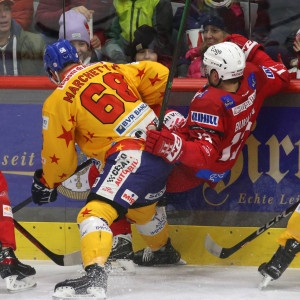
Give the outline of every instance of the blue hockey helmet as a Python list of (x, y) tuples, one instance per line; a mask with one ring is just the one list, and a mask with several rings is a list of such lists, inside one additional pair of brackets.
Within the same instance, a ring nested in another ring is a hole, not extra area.
[[(76, 48), (67, 40), (61, 39), (54, 43), (47, 46), (45, 50), (44, 57), (44, 67), (51, 81), (57, 83), (53, 77), (53, 73), (57, 75), (57, 72), (61, 70), (69, 63), (79, 63), (79, 57), (77, 53)], [(53, 72), (51, 74), (50, 70)]]

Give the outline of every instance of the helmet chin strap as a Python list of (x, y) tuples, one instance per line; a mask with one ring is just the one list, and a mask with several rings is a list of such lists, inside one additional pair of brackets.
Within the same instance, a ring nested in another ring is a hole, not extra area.
[(56, 70), (55, 72), (51, 71), (52, 75), (50, 78), (50, 81), (57, 85), (60, 85), (61, 81), (59, 76)]

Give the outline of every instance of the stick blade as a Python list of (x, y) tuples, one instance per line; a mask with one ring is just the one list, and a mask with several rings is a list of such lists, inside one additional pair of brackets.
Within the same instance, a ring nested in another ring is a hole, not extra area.
[(221, 258), (221, 253), (222, 255), (223, 248), (216, 243), (214, 241), (208, 233), (205, 238), (205, 247), (208, 252), (217, 257)]
[(65, 266), (69, 266), (78, 265), (82, 264), (82, 259), (81, 252), (80, 250), (78, 251), (67, 254), (65, 254), (63, 259), (64, 265)]

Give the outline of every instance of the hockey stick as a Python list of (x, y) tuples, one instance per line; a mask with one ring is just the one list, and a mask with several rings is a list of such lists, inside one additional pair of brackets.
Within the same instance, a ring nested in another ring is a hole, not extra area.
[(206, 236), (205, 241), (205, 247), (208, 252), (215, 256), (223, 259), (228, 257), (243, 247), (248, 243), (266, 231), (271, 227), (277, 223), (284, 218), (285, 218), (295, 211), (295, 210), (300, 203), (300, 201), (298, 201), (290, 207), (272, 219), (267, 223), (263, 226), (258, 229), (250, 235), (232, 247), (228, 248), (226, 248), (222, 247), (213, 241), (213, 240), (208, 233)]
[(174, 75), (175, 73), (182, 41), (183, 37), (183, 33), (186, 25), (188, 15), (190, 10), (191, 4), (191, 0), (186, 0), (184, 9), (179, 29), (177, 36), (177, 39), (173, 55), (173, 57), (167, 81), (166, 88), (163, 99), (157, 128), (158, 131), (161, 131), (163, 124), (164, 117), (166, 112), (169, 98), (173, 81)]
[(62, 3), (63, 7), (63, 23), (64, 35), (64, 39), (66, 39), (66, 28), (65, 17), (66, 9), (65, 0), (63, 0), (63, 5)]
[(41, 251), (47, 256), (55, 263), (58, 265), (63, 266), (67, 266), (78, 265), (82, 263), (81, 252), (82, 251), (78, 251), (71, 253), (63, 255), (59, 254), (56, 254), (51, 251), (42, 244), (33, 236), (22, 226), (14, 219), (14, 222), (15, 228), (29, 240)]
[[(25, 200), (12, 208), (12, 212), (15, 213), (32, 202), (32, 197), (30, 197)], [(82, 170), (86, 167), (92, 163), (92, 159), (89, 159), (87, 160), (77, 167), (75, 171), (72, 176), (76, 173)]]

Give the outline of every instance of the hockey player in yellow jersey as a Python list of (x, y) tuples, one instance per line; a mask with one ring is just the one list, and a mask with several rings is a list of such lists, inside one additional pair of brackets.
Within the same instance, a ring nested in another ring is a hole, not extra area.
[(168, 225), (164, 208), (156, 208), (156, 204), (164, 195), (167, 178), (173, 167), (161, 158), (144, 151), (144, 144), (148, 124), (157, 122), (155, 111), (159, 112), (165, 89), (169, 70), (159, 63), (147, 61), (125, 65), (120, 65), (104, 62), (87, 65), (80, 65), (75, 48), (66, 40), (60, 40), (46, 47), (44, 58), (45, 68), (51, 81), (55, 82), (58, 86), (45, 102), (43, 108), (43, 148), (41, 153), (43, 169), (35, 172), (32, 187), (32, 197), (34, 202), (40, 205), (55, 201), (57, 196), (56, 187), (73, 174), (77, 166), (77, 154), (75, 148), (75, 141), (86, 156), (106, 162), (92, 188), (85, 205), (78, 215), (77, 220), (81, 236), (81, 249), (86, 275), (80, 278), (68, 280), (57, 284), (53, 296), (60, 299), (85, 298), (105, 298), (107, 288), (107, 274), (104, 266), (112, 248), (112, 233), (109, 227), (113, 222), (124, 215), (134, 223), (142, 236), (149, 246), (149, 250), (141, 263), (145, 265), (178, 263), (181, 255), (172, 247), (168, 234)]
[(280, 245), (278, 249), (269, 262), (261, 264), (258, 270), (263, 277), (263, 279), (260, 284), (260, 288), (264, 288), (268, 285), (270, 281), (278, 279), (288, 267), (291, 263), (295, 257), (300, 255), (300, 203), (296, 209), (291, 216), (289, 220), (285, 231), (279, 236), (277, 240)]

